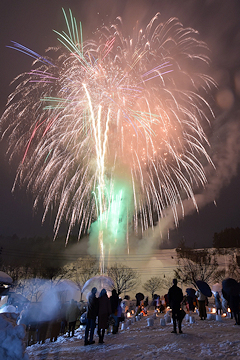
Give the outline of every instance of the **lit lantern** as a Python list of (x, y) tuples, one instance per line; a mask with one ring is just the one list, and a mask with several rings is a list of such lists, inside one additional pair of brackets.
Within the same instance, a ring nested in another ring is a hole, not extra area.
[(127, 317), (128, 319), (131, 315), (128, 311), (127, 313)]
[(213, 313), (216, 313), (216, 309), (214, 308), (213, 307), (211, 312)]

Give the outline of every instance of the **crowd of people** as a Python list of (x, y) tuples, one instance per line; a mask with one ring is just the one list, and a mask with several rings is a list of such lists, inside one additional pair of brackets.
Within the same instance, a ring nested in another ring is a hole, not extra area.
[[(121, 300), (118, 295), (115, 289), (112, 290), (112, 294), (109, 299), (107, 295), (106, 289), (102, 289), (98, 298), (96, 296), (97, 290), (94, 286), (91, 291), (91, 294), (88, 299), (87, 314), (87, 318), (85, 332), (85, 336), (84, 345), (90, 345), (96, 343), (93, 339), (94, 331), (96, 327), (96, 318), (98, 318), (97, 329), (98, 334), (99, 338), (99, 344), (104, 344), (104, 336), (106, 331), (109, 327), (111, 322), (113, 329), (112, 334), (117, 334), (120, 322), (124, 319), (124, 315), (123, 310), (121, 306)], [(124, 311), (126, 311), (126, 303), (127, 299), (125, 299), (124, 306)]]
[(58, 336), (61, 334), (65, 334), (66, 330), (68, 330), (68, 336), (74, 336), (75, 326), (76, 328), (76, 322), (82, 312), (78, 306), (77, 302), (72, 299), (69, 304), (60, 302), (54, 307), (54, 311), (48, 312), (47, 309), (43, 308), (40, 303), (30, 303), (21, 311), (17, 320), (17, 325), (24, 324), (26, 327), (28, 336), (27, 337), (27, 346), (35, 343), (45, 343), (46, 338), (49, 337), (51, 341), (56, 341)]
[[(179, 333), (182, 333), (181, 328), (181, 323), (183, 319), (184, 315), (182, 312), (184, 305), (187, 311), (191, 314), (197, 307), (200, 320), (205, 320), (207, 317), (207, 313), (206, 309), (209, 305), (208, 300), (208, 296), (204, 295), (205, 294), (198, 289), (196, 292), (188, 292), (184, 297), (181, 289), (177, 287), (177, 281), (175, 278), (173, 281), (173, 286), (169, 289), (168, 296), (168, 303), (172, 310), (173, 326), (174, 328), (172, 332), (176, 333), (176, 320), (178, 321)], [(235, 325), (240, 325), (240, 297), (237, 290), (236, 293), (226, 294), (223, 289), (221, 292), (217, 291), (211, 291), (214, 296), (214, 300), (215, 310), (217, 315), (225, 314), (230, 310), (232, 320), (235, 319)]]
[[(195, 290), (191, 288), (186, 290), (192, 290), (190, 292), (186, 291), (185, 296), (181, 290), (177, 285), (177, 279), (173, 279), (173, 286), (169, 289), (168, 293), (163, 296), (155, 294), (151, 303), (150, 303), (155, 309), (161, 313), (165, 313), (169, 309), (171, 309), (173, 322), (173, 333), (177, 333), (177, 324), (180, 335), (182, 333), (181, 324), (184, 317), (187, 311), (190, 315), (197, 309), (200, 320), (205, 320), (207, 317), (208, 297), (203, 294), (199, 289)], [(230, 309), (231, 317), (235, 319), (235, 325), (240, 325), (240, 298), (238, 294), (224, 294), (223, 289), (221, 292), (217, 291), (213, 291), (215, 310), (217, 315), (226, 314)], [(147, 313), (146, 302), (148, 305), (148, 297), (147, 300), (142, 300), (138, 312), (143, 311), (141, 312)]]
[(60, 303), (56, 304), (53, 311), (47, 312), (46, 309), (41, 306), (41, 303), (30, 303), (22, 309), (18, 316), (17, 323), (18, 325), (23, 324), (26, 326), (27, 332), (27, 346), (37, 343), (41, 344), (45, 343), (46, 339), (50, 337), (50, 341), (56, 341), (59, 335), (68, 334), (68, 337), (73, 337), (75, 331), (77, 320), (81, 319), (82, 312), (85, 311), (86, 317), (86, 322), (84, 345), (90, 345), (96, 343), (93, 339), (96, 326), (100, 344), (104, 344), (104, 337), (106, 330), (112, 326), (112, 333), (114, 334), (118, 333), (119, 326), (120, 322), (124, 320), (126, 312), (130, 309), (129, 295), (122, 299), (119, 297), (115, 289), (112, 290), (112, 295), (108, 298), (106, 289), (102, 289), (97, 299), (97, 288), (92, 288), (90, 296), (88, 298), (87, 306), (80, 310), (79, 304), (73, 299), (68, 303)]
[[(203, 294), (200, 290), (187, 289), (184, 296), (181, 288), (177, 286), (177, 279), (173, 279), (173, 284), (165, 296), (154, 295), (151, 301), (141, 293), (136, 293), (136, 305), (133, 311), (130, 304), (130, 297), (126, 295), (122, 300), (114, 288), (110, 297), (108, 297), (106, 289), (102, 289), (97, 298), (97, 288), (93, 287), (87, 301), (87, 306), (81, 311), (77, 302), (72, 299), (69, 303), (60, 303), (55, 308), (50, 317), (44, 309), (40, 308), (38, 303), (29, 305), (20, 312), (17, 323), (26, 325), (28, 331), (27, 346), (36, 343), (44, 343), (47, 337), (52, 341), (56, 341), (59, 335), (67, 333), (69, 337), (73, 337), (77, 321), (84, 310), (86, 315), (84, 345), (91, 345), (95, 343), (94, 338), (95, 329), (97, 328), (98, 340), (99, 344), (103, 344), (105, 334), (112, 326), (112, 334), (117, 334), (119, 329), (119, 324), (125, 319), (127, 312), (131, 311), (136, 317), (140, 312), (147, 316), (150, 307), (161, 313), (165, 313), (171, 309), (172, 315), (173, 328), (172, 333), (177, 333), (177, 327), (179, 333), (182, 334), (182, 321), (186, 312), (192, 314), (197, 307), (200, 320), (205, 320), (207, 316), (208, 297)], [(231, 311), (231, 317), (235, 319), (235, 324), (240, 326), (240, 299), (238, 295), (224, 296), (222, 292), (213, 292), (215, 304), (216, 313), (220, 315), (227, 312), (229, 307)]]
[[(184, 295), (181, 288), (177, 286), (177, 279), (173, 279), (173, 284), (168, 293), (161, 297), (158, 295), (154, 295), (152, 302), (149, 303), (148, 297), (144, 298), (144, 294), (140, 293), (136, 294), (136, 301), (135, 316), (142, 312), (145, 316), (147, 314), (149, 306), (152, 306), (161, 313), (165, 313), (169, 309), (171, 309), (173, 324), (173, 328), (172, 333), (177, 333), (177, 327), (179, 333), (182, 334), (182, 321), (187, 311), (190, 315), (197, 307), (200, 320), (205, 320), (207, 317), (206, 307), (208, 306), (208, 298), (199, 290), (190, 289), (193, 291)], [(96, 319), (98, 315), (98, 327), (99, 343), (103, 343), (105, 331), (109, 326), (109, 318), (111, 317), (113, 321), (113, 334), (116, 334), (123, 314), (129, 310), (129, 300), (125, 299), (121, 301), (115, 289), (112, 291), (112, 295), (109, 299), (105, 290), (102, 290), (98, 299), (96, 297), (97, 288), (93, 288), (92, 293), (88, 300), (87, 323), (85, 334), (85, 340), (84, 345), (90, 345), (94, 343), (93, 336), (96, 325)], [(216, 313), (227, 312), (228, 305), (238, 325), (240, 318), (239, 313), (239, 297), (230, 297), (228, 302), (222, 295), (222, 299), (219, 292), (214, 292)], [(90, 338), (88, 338), (89, 334), (90, 330)]]

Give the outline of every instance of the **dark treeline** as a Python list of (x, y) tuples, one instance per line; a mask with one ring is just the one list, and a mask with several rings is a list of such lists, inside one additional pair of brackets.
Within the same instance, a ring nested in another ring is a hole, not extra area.
[[(72, 247), (78, 243), (77, 236), (72, 235), (69, 239), (68, 245), (66, 247), (65, 240), (66, 240), (65, 236), (59, 236), (54, 242), (52, 237), (47, 236), (45, 237), (24, 237), (20, 238), (15, 234), (11, 236), (6, 236), (0, 235), (1, 262), (8, 265), (16, 264), (17, 265), (24, 265), (28, 264), (33, 261), (43, 262), (44, 261), (56, 267), (61, 266), (72, 260), (73, 255), (71, 251)], [(77, 255), (75, 252), (75, 258)]]
[(213, 240), (213, 247), (216, 248), (239, 248), (240, 246), (240, 228), (238, 227), (236, 228), (227, 228), (218, 233), (214, 233)]

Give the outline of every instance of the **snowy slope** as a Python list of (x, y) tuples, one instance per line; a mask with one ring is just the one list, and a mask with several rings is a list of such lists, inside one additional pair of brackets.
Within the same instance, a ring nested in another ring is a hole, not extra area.
[(158, 316), (154, 321), (154, 327), (147, 327), (147, 319), (145, 316), (139, 321), (132, 324), (126, 330), (120, 331), (117, 335), (110, 334), (105, 337), (105, 344), (101, 345), (97, 343), (98, 338), (95, 336), (96, 344), (89, 346), (83, 346), (84, 329), (78, 329), (73, 339), (66, 336), (59, 337), (56, 343), (50, 343), (48, 339), (44, 345), (37, 344), (27, 348), (27, 352), (31, 360), (52, 360), (57, 359), (61, 360), (86, 359), (122, 359), (159, 359), (163, 360), (168, 359), (188, 360), (192, 359), (211, 360), (216, 358), (227, 359), (240, 359), (240, 326), (234, 325), (234, 320), (227, 318), (223, 318), (221, 323), (215, 320), (210, 320), (200, 321), (197, 314), (193, 314), (197, 323), (190, 324), (184, 320), (183, 325), (183, 334), (171, 334), (172, 325), (160, 326), (160, 319), (163, 315)]

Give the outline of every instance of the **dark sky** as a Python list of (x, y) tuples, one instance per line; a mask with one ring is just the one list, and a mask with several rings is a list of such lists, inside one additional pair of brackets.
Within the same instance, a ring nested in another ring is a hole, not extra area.
[[(178, 17), (185, 27), (191, 27), (199, 31), (199, 38), (207, 43), (211, 52), (211, 74), (217, 81), (219, 85), (213, 94), (215, 101), (211, 100), (216, 117), (209, 133), (209, 140), (211, 144), (211, 155), (216, 166), (216, 171), (206, 169), (207, 175), (209, 170), (209, 184), (204, 192), (199, 192), (197, 199), (199, 203), (199, 213), (187, 209), (185, 219), (181, 221), (178, 230), (170, 231), (170, 241), (163, 244), (167, 247), (171, 246), (175, 247), (179, 240), (184, 236), (188, 244), (199, 246), (211, 246), (214, 232), (218, 232), (227, 227), (239, 227), (240, 211), (239, 169), (240, 151), (240, 117), (239, 106), (240, 84), (240, 24), (239, 20), (240, 6), (239, 0), (131, 0), (127, 1), (121, 0), (49, 0), (0, 0), (0, 71), (1, 75), (0, 92), (0, 114), (4, 111), (7, 97), (15, 87), (9, 85), (13, 78), (22, 72), (30, 70), (32, 61), (29, 57), (6, 47), (12, 39), (43, 55), (46, 48), (58, 45), (53, 29), (61, 31), (65, 25), (61, 8), (71, 9), (75, 17), (82, 21), (84, 37), (90, 38), (97, 27), (104, 22), (109, 25), (117, 16), (121, 15), (127, 28), (131, 29), (137, 20), (144, 22), (151, 19), (159, 11), (164, 22), (171, 17)], [(1, 156), (0, 165), (0, 234), (7, 235), (18, 234), (19, 237), (52, 234), (53, 219), (49, 216), (44, 225), (41, 225), (41, 208), (33, 217), (32, 206), (32, 197), (23, 190), (18, 190), (12, 195), (11, 190), (16, 170), (16, 162), (10, 165), (5, 155), (6, 145), (3, 141), (0, 145)]]

